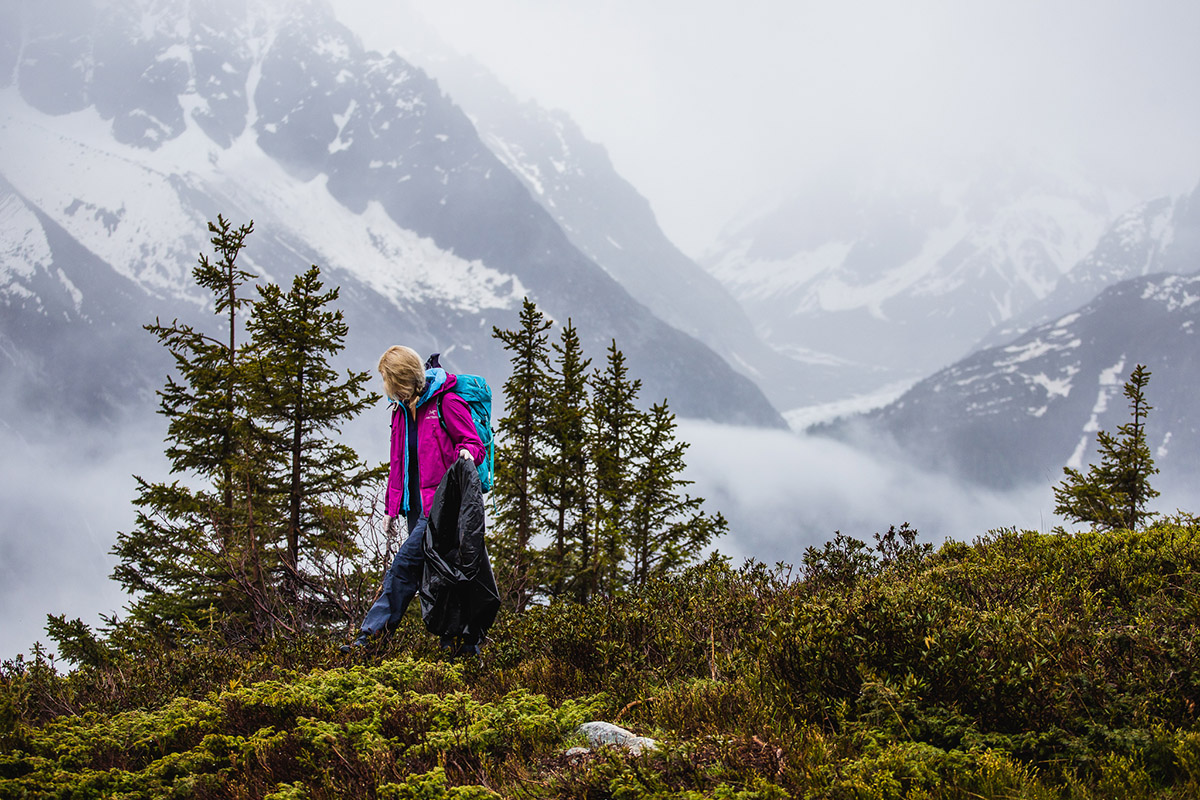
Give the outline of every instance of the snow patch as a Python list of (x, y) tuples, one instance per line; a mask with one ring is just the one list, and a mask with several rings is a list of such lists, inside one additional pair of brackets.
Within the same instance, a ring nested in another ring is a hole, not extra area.
[(1058, 379), (1051, 379), (1043, 373), (1027, 377), (1028, 382), (1041, 387), (1045, 390), (1048, 399), (1056, 397), (1068, 397), (1072, 387), (1072, 377), (1078, 372), (1077, 368), (1068, 368), (1066, 376)]
[(80, 311), (83, 297), (83, 293), (78, 289), (63, 271), (60, 267), (56, 271), (57, 277), (68, 293), (71, 296), (74, 308), (77, 313)]
[(319, 41), (314, 49), (316, 54), (327, 57), (331, 60), (341, 61), (345, 61), (349, 60), (351, 55), (349, 46), (344, 38), (330, 35), (324, 37)]
[(1077, 470), (1082, 468), (1082, 461), (1086, 446), (1090, 439), (1092, 434), (1100, 430), (1099, 421), (1100, 416), (1107, 410), (1109, 402), (1115, 394), (1118, 386), (1123, 386), (1122, 376), (1124, 371), (1125, 359), (1124, 354), (1119, 361), (1111, 367), (1101, 371), (1098, 377), (1099, 388), (1097, 398), (1088, 421), (1083, 426), (1083, 437), (1068, 461), (1067, 466)]
[(353, 139), (346, 140), (342, 137), (346, 126), (352, 118), (357, 107), (357, 100), (352, 98), (349, 102), (345, 111), (341, 114), (337, 114), (333, 115), (333, 119), (338, 129), (333, 141), (328, 145), (328, 151), (332, 154), (349, 148), (353, 143)]
[(11, 284), (15, 278), (28, 278), (38, 269), (46, 269), (52, 260), (52, 253), (44, 231), (36, 216), (21, 199), (11, 193), (0, 196), (0, 284)]
[(802, 433), (811, 426), (858, 414), (866, 413), (893, 403), (912, 387), (915, 381), (908, 380), (889, 384), (874, 392), (858, 395), (832, 402), (797, 408), (784, 412), (783, 416), (790, 429), (797, 433)]
[(1200, 295), (1190, 293), (1189, 288), (1196, 285), (1195, 279), (1172, 275), (1159, 282), (1148, 284), (1143, 291), (1142, 300), (1150, 300), (1162, 304), (1169, 313), (1189, 307), (1200, 300)]
[(1072, 454), (1067, 461), (1066, 466), (1073, 469), (1078, 470), (1082, 470), (1082, 460), (1091, 437), (1085, 433), (1081, 438)]
[(1064, 344), (1049, 342), (1039, 338), (1020, 345), (1013, 345), (1003, 348), (1002, 353), (1012, 354), (1010, 358), (1002, 358), (995, 361), (993, 367), (1012, 372), (1018, 364), (1040, 358), (1050, 353), (1065, 349), (1075, 348), (1081, 346), (1081, 340), (1076, 339)]
[(175, 61), (182, 62), (191, 66), (193, 57), (191, 49), (183, 43), (174, 43), (165, 49), (156, 56), (156, 62), (161, 63), (171, 61)]
[(546, 192), (542, 179), (540, 168), (534, 163), (527, 160), (524, 150), (518, 145), (510, 143), (493, 134), (487, 137), (489, 148), (500, 160), (527, 183), (537, 195), (544, 196)]

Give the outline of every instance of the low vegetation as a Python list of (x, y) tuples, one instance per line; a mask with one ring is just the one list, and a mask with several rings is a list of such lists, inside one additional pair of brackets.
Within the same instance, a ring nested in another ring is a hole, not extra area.
[[(921, 544), (905, 525), (867, 543), (843, 535), (809, 553), (795, 571), (752, 563), (734, 569), (719, 558), (584, 605), (568, 600), (502, 615), (481, 660), (444, 661), (414, 618), (383, 649), (351, 658), (322, 638), (277, 638), (241, 651), (199, 632), (188, 650), (130, 643), (104, 661), (63, 674), (45, 651), (3, 665), (0, 688), (0, 797), (633, 797), (1026, 798), (1193, 797), (1200, 789), (1200, 671), (1200, 527), (1187, 518), (1160, 521), (1145, 531), (1075, 534), (998, 531), (971, 543)], [(576, 726), (593, 718), (611, 721), (659, 741), (659, 749), (636, 757), (613, 751), (568, 757)]]

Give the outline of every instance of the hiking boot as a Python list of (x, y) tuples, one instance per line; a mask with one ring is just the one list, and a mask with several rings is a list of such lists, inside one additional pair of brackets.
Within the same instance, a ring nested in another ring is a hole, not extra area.
[(456, 641), (453, 637), (444, 637), (441, 642), (441, 649), (446, 656), (452, 660), (469, 660), (477, 657), (482, 653), (478, 644), (466, 644), (460, 641)]
[(368, 646), (370, 643), (370, 636), (367, 632), (363, 631), (350, 643), (341, 645), (339, 649), (341, 653), (351, 653), (354, 649)]

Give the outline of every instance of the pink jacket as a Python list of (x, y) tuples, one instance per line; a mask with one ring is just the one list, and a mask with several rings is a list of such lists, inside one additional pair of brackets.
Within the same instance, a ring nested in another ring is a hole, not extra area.
[[(452, 391), (457, 381), (456, 376), (447, 373), (444, 384), (417, 409), (416, 424), (422, 516), (428, 512), (441, 479), (458, 458), (459, 451), (464, 448), (468, 450), (477, 463), (486, 456), (466, 402)], [(407, 425), (412, 421), (403, 408), (398, 407), (393, 416), (390, 455), (390, 466), (385, 506), (388, 516), (401, 516), (406, 510), (404, 500), (406, 479), (404, 461), (404, 445), (407, 434)], [(444, 430), (438, 416), (438, 399), (439, 395), (448, 433)]]

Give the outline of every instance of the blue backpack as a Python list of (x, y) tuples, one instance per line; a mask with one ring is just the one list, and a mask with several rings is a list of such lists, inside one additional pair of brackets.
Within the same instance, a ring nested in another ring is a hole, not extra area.
[[(486, 452), (483, 462), (476, 464), (483, 493), (492, 490), (494, 473), (494, 437), (491, 422), (492, 392), (486, 380), (482, 376), (467, 374), (456, 374), (456, 384), (450, 391), (458, 395), (467, 403), (479, 438)], [(442, 410), (443, 395), (439, 394), (437, 400), (437, 414), (443, 430), (449, 433)], [(439, 354), (433, 354), (426, 363), (426, 369), (440, 367), (438, 360)]]

